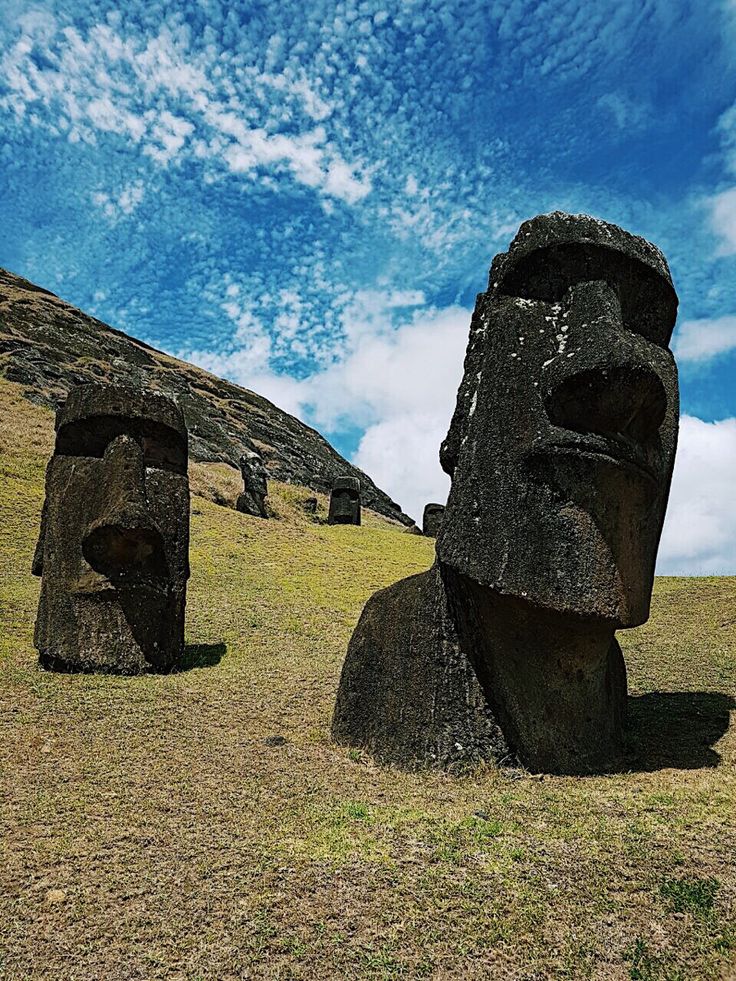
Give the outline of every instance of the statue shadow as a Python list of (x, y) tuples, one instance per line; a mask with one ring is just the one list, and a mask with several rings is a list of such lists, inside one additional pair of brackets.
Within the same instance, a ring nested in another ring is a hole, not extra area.
[(213, 667), (220, 663), (227, 651), (227, 646), (223, 641), (211, 644), (190, 644), (185, 647), (182, 657), (174, 672), (179, 673), (199, 668)]
[(736, 709), (736, 699), (722, 692), (655, 692), (637, 696), (630, 696), (628, 700), (628, 715), (626, 760), (623, 768), (643, 772), (650, 772), (665, 768), (694, 769), (718, 766), (722, 758), (712, 747), (729, 729), (731, 710)]

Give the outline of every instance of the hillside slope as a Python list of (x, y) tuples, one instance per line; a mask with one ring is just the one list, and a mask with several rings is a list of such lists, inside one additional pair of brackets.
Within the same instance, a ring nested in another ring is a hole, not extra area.
[(191, 460), (223, 462), (236, 467), (248, 438), (260, 449), (271, 478), (328, 492), (335, 477), (348, 474), (360, 478), (365, 506), (407, 525), (413, 522), (369, 477), (346, 461), (321, 435), (263, 397), (163, 353), (87, 315), (47, 291), (0, 268), (0, 377), (21, 384), (27, 397), (36, 403), (55, 408), (74, 384), (101, 379), (145, 382), (175, 397), (183, 409), (189, 430)]
[(307, 489), (275, 482), (272, 496), (281, 521), (261, 521), (192, 497), (191, 577), (187, 606), (188, 670), (175, 675), (131, 678), (59, 675), (38, 671), (31, 642), (39, 583), (29, 572), (42, 500), (44, 468), (52, 442), (52, 414), (21, 397), (22, 387), (0, 381), (0, 904), (0, 979), (43, 981), (235, 981), (239, 979), (435, 979), (439, 981), (581, 981), (714, 981), (725, 977), (736, 952), (736, 727), (728, 725), (736, 691), (736, 579), (658, 579), (650, 623), (619, 635), (629, 670), (630, 753), (623, 772), (591, 778), (531, 777), (522, 771), (488, 768), (452, 775), (394, 772), (329, 741), (329, 722), (342, 658), (360, 610), (372, 591), (431, 564), (433, 544), (372, 515), (364, 527), (314, 525), (298, 506)]

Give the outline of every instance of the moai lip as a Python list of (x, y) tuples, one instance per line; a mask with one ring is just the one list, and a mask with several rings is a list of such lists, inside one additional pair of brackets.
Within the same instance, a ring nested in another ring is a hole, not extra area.
[(428, 503), (425, 507), (423, 513), (422, 532), (427, 537), (436, 538), (440, 528), (444, 514), (445, 506), (438, 503)]
[(568, 773), (599, 771), (614, 766), (621, 753), (627, 692), (625, 664), (614, 631), (643, 623), (648, 617), (655, 562), (672, 475), (678, 428), (678, 374), (669, 346), (678, 301), (664, 256), (654, 245), (615, 226), (587, 216), (557, 213), (525, 221), (507, 251), (494, 258), (487, 291), (477, 297), (455, 412), (439, 457), (452, 485), (436, 543), (436, 563), (430, 572), (400, 582), (369, 599), (349, 646), (334, 712), (333, 733), (338, 742), (365, 747), (381, 760), (402, 765), (441, 766), (513, 754), (531, 770)]
[(342, 524), (361, 525), (361, 504), (360, 483), (359, 479), (349, 476), (345, 476), (334, 480), (330, 497), (328, 516), (328, 524)]
[(182, 412), (172, 400), (155, 391), (88, 383), (72, 389), (56, 417), (56, 443), (46, 474), (46, 494), (32, 572), (42, 578), (34, 641), (41, 666), (53, 670), (131, 674), (175, 669), (183, 650), (189, 539), (189, 487), (187, 473), (187, 432)]
[(236, 503), (236, 510), (254, 516), (268, 518), (268, 512), (266, 506), (266, 499), (268, 495), (267, 475), (261, 456), (253, 450), (248, 449), (241, 455), (239, 463), (244, 483), (244, 490), (238, 497)]

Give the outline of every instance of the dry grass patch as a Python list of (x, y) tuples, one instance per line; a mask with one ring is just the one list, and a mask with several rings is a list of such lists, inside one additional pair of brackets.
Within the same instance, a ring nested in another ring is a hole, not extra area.
[(194, 496), (188, 623), (190, 669), (175, 675), (138, 678), (54, 675), (38, 671), (30, 640), (39, 584), (29, 574), (50, 439), (50, 414), (18, 399), (13, 385), (0, 385), (5, 425), (1, 449), (0, 685), (0, 848), (0, 977), (11, 979), (183, 979), (201, 981), (248, 978), (625, 979), (718, 979), (734, 958), (736, 739), (728, 724), (736, 686), (736, 580), (657, 580), (651, 623), (622, 636), (632, 689), (631, 772), (588, 778), (532, 778), (522, 772), (485, 768), (458, 776), (393, 772), (329, 741), (330, 712), (344, 649), (363, 604), (373, 590), (430, 565), (433, 544), (371, 517), (362, 528), (316, 525), (300, 507), (307, 490), (274, 484), (271, 497), (281, 519), (262, 522)]

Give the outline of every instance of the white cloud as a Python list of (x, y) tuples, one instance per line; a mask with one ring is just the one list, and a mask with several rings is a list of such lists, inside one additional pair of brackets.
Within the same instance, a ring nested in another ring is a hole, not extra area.
[(715, 195), (708, 199), (707, 203), (710, 213), (710, 224), (713, 230), (721, 239), (719, 250), (719, 255), (730, 255), (736, 253), (736, 187)]
[(145, 188), (142, 181), (135, 181), (112, 193), (103, 191), (93, 192), (92, 197), (93, 203), (101, 210), (103, 215), (111, 224), (115, 224), (125, 216), (131, 215), (142, 201), (145, 194)]
[[(354, 460), (413, 517), (420, 521), (424, 504), (431, 500), (444, 501), (449, 486), (438, 460), (439, 446), (446, 433), (461, 376), (471, 311), (461, 307), (429, 308), (421, 291), (361, 291), (343, 300), (342, 324), (346, 345), (339, 360), (300, 381), (273, 371), (272, 352), (261, 324), (235, 297), (229, 285), (224, 287), (223, 309), (239, 327), (236, 336), (239, 341), (230, 352), (184, 351), (180, 355), (213, 372), (233, 380), (275, 401), (280, 407), (328, 431), (355, 427), (365, 429)], [(299, 297), (282, 294), (285, 311), (299, 309)]]
[[(345, 160), (334, 135), (314, 123), (328, 120), (334, 110), (302, 72), (288, 66), (280, 73), (262, 73), (244, 53), (223, 52), (213, 45), (194, 51), (186, 28), (163, 25), (156, 36), (117, 33), (109, 24), (97, 24), (85, 32), (72, 27), (59, 28), (28, 19), (20, 23), (21, 37), (0, 56), (0, 75), (4, 82), (0, 108), (12, 113), (17, 120), (77, 143), (123, 137), (162, 167), (184, 158), (199, 161), (205, 183), (223, 171), (257, 178), (270, 187), (274, 174), (284, 175), (330, 199), (354, 206), (372, 191), (371, 178), (361, 160)], [(259, 168), (273, 173), (258, 174)]]
[(736, 575), (736, 509), (734, 505), (734, 488), (736, 484), (736, 417), (710, 423), (688, 415), (681, 417), (679, 443), (669, 504), (658, 560), (658, 574), (683, 575)]
[(685, 321), (678, 328), (673, 347), (676, 358), (682, 362), (703, 362), (736, 349), (736, 316), (723, 316), (716, 318)]
[(420, 525), (425, 504), (431, 502), (445, 503), (449, 489), (449, 478), (441, 469), (438, 461), (439, 447), (447, 432), (450, 416), (437, 413), (406, 413), (369, 427), (361, 440), (353, 462), (367, 473), (401, 505)]

